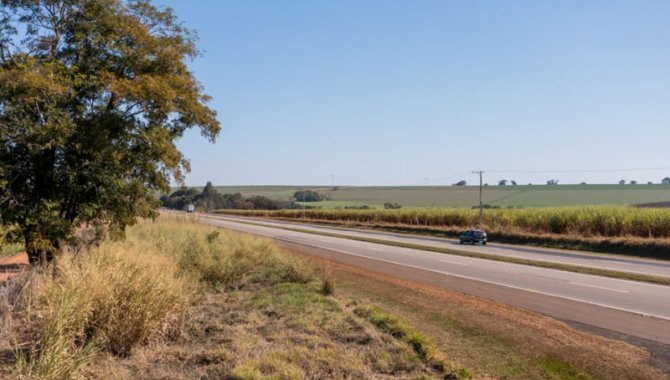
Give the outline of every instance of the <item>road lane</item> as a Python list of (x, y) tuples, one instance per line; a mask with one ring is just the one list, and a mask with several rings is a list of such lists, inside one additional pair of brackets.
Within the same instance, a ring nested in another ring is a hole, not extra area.
[(295, 228), (317, 232), (351, 236), (351, 237), (384, 240), (395, 243), (417, 244), (432, 247), (523, 259), (593, 268), (616, 271), (642, 274), (663, 277), (670, 277), (670, 261), (657, 260), (626, 256), (534, 247), (528, 247), (498, 244), (489, 244), (485, 246), (460, 245), (457, 240), (451, 239), (384, 232), (328, 226), (318, 226), (306, 224), (281, 221), (272, 221), (240, 217), (220, 216), (213, 216), (207, 215), (207, 217), (233, 221), (250, 222), (271, 227), (290, 228)]
[(232, 221), (219, 219), (203, 219), (209, 224), (264, 236), (288, 242), (326, 249), (343, 254), (362, 257), (415, 269), (484, 282), (495, 285), (557, 297), (656, 318), (670, 320), (670, 287), (644, 283), (529, 266), (405, 248), (331, 237), (320, 236), (307, 233), (284, 230), (270, 227), (237, 223)]

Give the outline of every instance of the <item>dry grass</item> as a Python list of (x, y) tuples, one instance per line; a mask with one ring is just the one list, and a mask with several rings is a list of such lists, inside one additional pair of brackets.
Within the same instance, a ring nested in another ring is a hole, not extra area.
[(175, 217), (161, 217), (158, 221), (142, 223), (139, 228), (133, 228), (127, 234), (128, 241), (143, 241), (152, 246), (154, 250), (176, 262), (182, 272), (187, 274), (213, 289), (237, 288), (252, 283), (260, 283), (271, 284), (279, 281), (308, 282), (313, 276), (310, 269), (303, 261), (281, 254), (269, 240), (250, 236), (245, 236), (192, 222), (189, 218)]
[(114, 373), (123, 378), (163, 378), (180, 379), (199, 378), (264, 379), (315, 379), (338, 378), (365, 379), (369, 378), (392, 379), (441, 378), (449, 374), (449, 370), (436, 369), (422, 359), (410, 345), (379, 329), (354, 313), (355, 305), (345, 303), (332, 297), (325, 297), (319, 293), (319, 284), (282, 283), (267, 287), (254, 287), (222, 293), (208, 293), (200, 306), (189, 336), (173, 344), (144, 350), (124, 361), (109, 361), (99, 368), (98, 376), (107, 377)]
[(322, 281), (321, 294), (325, 296), (334, 296), (336, 292), (336, 280), (331, 267), (327, 266), (323, 271), (321, 275)]
[(440, 367), (430, 363), (436, 351), (428, 346), (428, 340), (417, 333), (396, 336), (376, 327), (353, 311), (354, 307), (333, 297), (334, 282), (322, 281), (304, 260), (281, 252), (267, 240), (226, 232), (175, 218), (162, 217), (156, 222), (144, 221), (129, 230), (125, 242), (109, 242), (78, 256), (62, 256), (53, 267), (43, 272), (32, 271), (11, 279), (0, 291), (0, 377), (35, 379), (102, 378), (193, 378), (194, 374), (211, 378), (265, 378), (288, 379), (315, 378), (430, 378), (448, 375), (459, 376), (446, 363)]
[(65, 255), (51, 268), (43, 272), (27, 274), (20, 296), (11, 300), (11, 316), (17, 324), (13, 338), (16, 342), (16, 366), (12, 372), (16, 377), (53, 379), (77, 377), (97, 352), (104, 351), (119, 356), (128, 356), (135, 346), (158, 341), (178, 335), (188, 315), (189, 308), (198, 293), (197, 283), (183, 274), (173, 260), (161, 254), (147, 241), (129, 240), (122, 243), (106, 243), (83, 256)]

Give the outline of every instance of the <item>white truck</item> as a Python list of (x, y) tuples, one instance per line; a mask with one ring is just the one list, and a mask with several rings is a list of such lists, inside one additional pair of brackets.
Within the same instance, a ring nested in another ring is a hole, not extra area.
[(186, 204), (188, 205), (184, 205), (183, 210), (184, 211), (188, 213), (193, 213), (195, 210), (195, 206), (192, 204)]

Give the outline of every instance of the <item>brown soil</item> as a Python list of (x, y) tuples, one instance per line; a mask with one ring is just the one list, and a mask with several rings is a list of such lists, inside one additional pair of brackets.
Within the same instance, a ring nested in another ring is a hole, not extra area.
[(670, 201), (665, 201), (667, 202), (662, 202), (648, 203), (638, 204), (634, 205), (634, 207), (645, 208), (670, 208)]
[(19, 253), (19, 254), (12, 256), (0, 259), (0, 283), (5, 281), (12, 276), (23, 271), (29, 265), (28, 261), (28, 257), (26, 253)]

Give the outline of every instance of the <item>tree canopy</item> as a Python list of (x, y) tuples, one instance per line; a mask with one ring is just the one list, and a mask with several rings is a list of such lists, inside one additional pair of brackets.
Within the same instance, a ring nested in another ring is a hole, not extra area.
[(208, 107), (209, 98), (187, 67), (187, 61), (198, 55), (194, 34), (183, 26), (169, 9), (158, 9), (147, 0), (0, 0), (0, 155), (0, 216), (2, 225), (17, 227), (31, 257), (56, 251), (77, 226), (85, 223), (107, 227), (111, 234), (119, 234), (139, 216), (154, 216), (158, 203), (154, 195), (159, 191), (168, 192), (170, 180), (182, 181), (184, 172), (189, 170), (188, 162), (174, 143), (189, 128), (199, 128), (204, 137), (213, 142), (220, 129), (215, 111)]
[(296, 201), (303, 202), (315, 202), (324, 201), (330, 198), (325, 194), (310, 190), (300, 190), (293, 193), (293, 197)]

